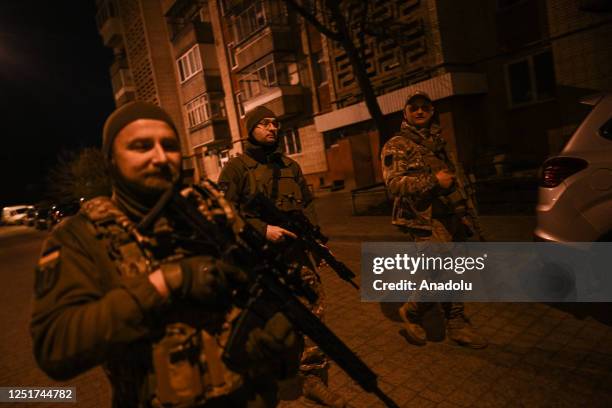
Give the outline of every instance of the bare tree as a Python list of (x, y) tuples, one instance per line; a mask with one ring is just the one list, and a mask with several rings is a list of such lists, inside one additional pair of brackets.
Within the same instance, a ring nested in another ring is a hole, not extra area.
[(47, 185), (48, 195), (57, 202), (75, 201), (84, 198), (88, 199), (100, 195), (106, 195), (110, 194), (111, 188), (106, 164), (102, 153), (98, 148), (90, 147), (77, 152), (64, 151), (59, 155), (57, 164), (50, 172), (47, 178)]
[(402, 33), (404, 24), (396, 22), (381, 21), (373, 17), (371, 1), (367, 0), (284, 0), (288, 7), (296, 12), (322, 34), (344, 49), (348, 57), (354, 75), (364, 98), (365, 103), (375, 125), (379, 131), (381, 144), (389, 138), (392, 132), (384, 119), (384, 116), (378, 104), (375, 92), (366, 69), (366, 39), (371, 36), (379, 40), (391, 39), (400, 45), (404, 40)]

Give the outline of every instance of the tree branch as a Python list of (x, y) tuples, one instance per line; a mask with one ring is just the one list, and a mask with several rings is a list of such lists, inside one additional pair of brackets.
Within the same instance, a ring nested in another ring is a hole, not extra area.
[(368, 12), (369, 4), (369, 0), (365, 0), (363, 4), (363, 12), (361, 16), (360, 23), (360, 31), (358, 35), (360, 46), (360, 56), (365, 63), (366, 57), (366, 51), (365, 36), (366, 32), (365, 31)]
[(317, 18), (314, 14), (310, 13), (303, 7), (294, 0), (284, 0), (288, 7), (292, 9), (302, 16), (305, 20), (311, 24), (321, 33), (327, 37), (338, 42), (342, 39), (339, 33), (334, 31), (327, 27), (321, 22)]

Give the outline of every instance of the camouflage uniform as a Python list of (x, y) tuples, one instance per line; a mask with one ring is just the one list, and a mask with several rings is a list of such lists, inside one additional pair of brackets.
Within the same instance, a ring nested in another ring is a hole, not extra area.
[[(381, 154), (383, 177), (388, 190), (393, 197), (392, 223), (408, 235), (409, 239), (420, 242), (438, 242), (465, 241), (476, 232), (470, 228), (475, 220), (471, 221), (466, 214), (466, 192), (460, 189), (467, 184), (464, 180), (456, 181), (451, 187), (446, 189), (441, 187), (435, 174), (442, 169), (456, 174), (456, 167), (446, 149), (446, 143), (440, 133), (440, 128), (435, 122), (426, 127), (418, 129), (404, 119), (400, 132), (390, 139), (383, 147)], [(464, 304), (457, 302), (441, 304), (449, 322), (464, 318)], [(404, 307), (416, 316), (434, 304), (424, 302), (418, 303), (411, 302)], [(463, 173), (458, 173), (456, 177), (461, 177)]]
[[(242, 406), (275, 406), (275, 380), (259, 381), (257, 392), (250, 378), (227, 369), (220, 357), (233, 322), (240, 312), (232, 308), (216, 312), (206, 311), (190, 300), (176, 300), (167, 305), (148, 279), (148, 274), (162, 265), (194, 254), (205, 255), (205, 251), (173, 237), (189, 234), (189, 227), (165, 216), (158, 219), (151, 235), (138, 233), (134, 223), (114, 201), (103, 196), (85, 203), (81, 211), (55, 228), (43, 246), (43, 252), (37, 268), (36, 287), (31, 328), (36, 359), (43, 370), (55, 379), (67, 379), (102, 363), (113, 387), (113, 406), (139, 407), (152, 406), (215, 406), (220, 403)], [(221, 207), (208, 201), (209, 208), (199, 207), (206, 217), (216, 212), (215, 220), (220, 220), (219, 211), (226, 213), (227, 228), (231, 228), (236, 219), (229, 206)], [(210, 251), (211, 264), (218, 255)]]

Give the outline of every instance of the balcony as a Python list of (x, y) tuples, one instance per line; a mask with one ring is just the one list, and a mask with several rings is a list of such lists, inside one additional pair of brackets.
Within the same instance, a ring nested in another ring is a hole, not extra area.
[(99, 30), (103, 43), (106, 47), (113, 48), (117, 46), (121, 43), (122, 37), (121, 23), (118, 17), (110, 17), (103, 23)]
[(198, 21), (190, 22), (186, 22), (182, 20), (169, 20), (170, 34), (171, 40), (174, 45), (179, 47), (183, 45), (183, 43), (196, 42), (206, 44), (214, 44), (214, 34), (212, 28), (212, 24), (208, 22), (202, 22)]
[(239, 45), (235, 48), (236, 56), (236, 61), (239, 67), (246, 67), (261, 58), (273, 52), (284, 52), (282, 51), (295, 52), (298, 48), (299, 42), (294, 30), (287, 26), (283, 27), (275, 26), (268, 26), (260, 32)]
[(131, 73), (129, 69), (114, 65), (111, 68), (111, 80), (114, 96), (117, 106), (120, 106), (130, 101), (135, 99), (135, 95), (136, 89), (134, 85)]
[(210, 147), (214, 146), (229, 145), (231, 144), (231, 136), (227, 120), (210, 120), (201, 126), (190, 130), (188, 135), (191, 147), (196, 148), (202, 146), (206, 146)]
[(292, 85), (282, 86), (271, 87), (264, 93), (243, 102), (244, 108), (247, 113), (256, 107), (262, 105), (271, 110), (280, 118), (297, 114), (302, 112), (304, 108), (304, 90), (301, 86)]

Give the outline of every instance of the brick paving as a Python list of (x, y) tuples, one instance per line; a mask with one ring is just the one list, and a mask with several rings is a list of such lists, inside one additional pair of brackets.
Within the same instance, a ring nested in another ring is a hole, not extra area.
[[(394, 305), (361, 302), (358, 292), (326, 270), (323, 276), (327, 297), (326, 323), (380, 376), (380, 387), (402, 407), (491, 407), (517, 406), (534, 407), (612, 406), (612, 328), (590, 317), (580, 319), (551, 305), (524, 303), (475, 303), (466, 305), (467, 315), (492, 344), (485, 350), (472, 350), (459, 347), (446, 340), (419, 347), (408, 344), (399, 332), (401, 327), (393, 313)], [(79, 407), (110, 407), (110, 391), (101, 369), (94, 369), (72, 380), (61, 383), (50, 380), (36, 366), (32, 356), (28, 325), (30, 310), (33, 266), (44, 234), (30, 230), (7, 234), (0, 228), (0, 293), (4, 307), (0, 309), (0, 386), (76, 386)], [(403, 238), (389, 226), (387, 217), (350, 217), (350, 199), (346, 193), (320, 197), (317, 204), (321, 225), (332, 238), (331, 249), (356, 272), (360, 270), (359, 260), (360, 242), (364, 240), (399, 240)], [(530, 239), (533, 217), (482, 217), (487, 236), (493, 240), (521, 241)], [(353, 407), (377, 407), (382, 406), (374, 397), (364, 392), (333, 363), (329, 375), (330, 387), (345, 397)], [(286, 391), (281, 407), (312, 407), (312, 405)]]

